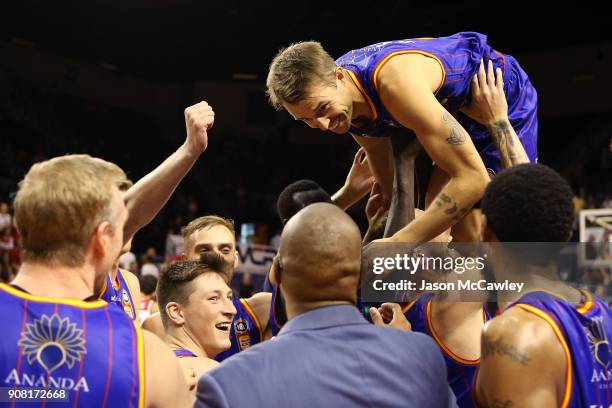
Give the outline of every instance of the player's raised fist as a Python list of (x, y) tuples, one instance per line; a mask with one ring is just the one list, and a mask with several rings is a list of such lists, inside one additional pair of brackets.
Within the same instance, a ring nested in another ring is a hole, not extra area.
[(191, 149), (198, 154), (202, 153), (207, 148), (208, 142), (208, 130), (213, 127), (215, 114), (211, 106), (207, 102), (203, 101), (185, 109), (184, 113), (186, 126), (187, 136), (186, 141)]

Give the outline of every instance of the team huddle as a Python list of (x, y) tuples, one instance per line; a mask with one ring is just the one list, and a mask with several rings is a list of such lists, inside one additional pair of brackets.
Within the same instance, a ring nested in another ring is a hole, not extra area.
[[(157, 311), (139, 324), (140, 284), (135, 275), (118, 267), (119, 255), (128, 251), (135, 234), (155, 217), (206, 149), (216, 114), (204, 101), (185, 109), (186, 141), (153, 171), (133, 184), (118, 165), (86, 155), (67, 155), (34, 164), (21, 182), (14, 203), (16, 224), (22, 237), (22, 266), (11, 284), (0, 284), (0, 312), (5, 322), (0, 347), (0, 406), (44, 406), (49, 400), (14, 393), (25, 389), (66, 389), (66, 398), (54, 405), (70, 407), (407, 407), (612, 407), (612, 314), (609, 307), (594, 295), (560, 281), (554, 260), (559, 248), (526, 255), (507, 247), (486, 267), (493, 282), (520, 278), (525, 289), (490, 304), (486, 299), (465, 301), (460, 295), (426, 291), (407, 303), (371, 303), (363, 300), (359, 285), (371, 278), (367, 267), (376, 258), (394, 256), (394, 243), (415, 252), (422, 244), (436, 242), (446, 251), (450, 242), (477, 243), (566, 242), (571, 235), (574, 212), (571, 187), (557, 172), (537, 162), (537, 94), (517, 60), (491, 48), (483, 34), (466, 32), (447, 37), (388, 41), (348, 52), (335, 61), (317, 42), (295, 43), (280, 51), (272, 61), (266, 83), (271, 104), (312, 127), (352, 136), (360, 146), (344, 185), (331, 196), (314, 181), (301, 180), (286, 187), (278, 196), (277, 211), (283, 226), (279, 248), (262, 291), (246, 299), (235, 296), (229, 284), (239, 263), (234, 225), (229, 218), (208, 214), (192, 220), (183, 231), (184, 257), (164, 267), (156, 287)], [(346, 210), (369, 194), (366, 210), (368, 229), (364, 235)], [(463, 278), (483, 279), (482, 269), (463, 272)], [(442, 277), (446, 283), (458, 278), (451, 272)]]

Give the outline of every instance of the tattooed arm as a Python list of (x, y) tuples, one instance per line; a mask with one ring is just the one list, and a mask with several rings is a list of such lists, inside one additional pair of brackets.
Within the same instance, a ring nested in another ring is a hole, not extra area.
[(381, 68), (378, 80), (378, 88), (382, 102), (396, 120), (406, 127), (414, 131), (421, 144), (431, 158), (443, 170), (449, 175), (450, 180), (442, 190), (435, 205), (430, 206), (423, 217), (412, 222), (392, 236), (391, 241), (418, 243), (429, 241), (456, 223), (482, 196), (489, 178), (482, 161), (468, 134), (454, 118), (440, 104), (436, 99), (429, 80), (429, 74), (422, 65), (428, 58), (410, 54), (393, 57)]
[(475, 387), (475, 395), (478, 405), (484, 407), (514, 408), (519, 407), (560, 407), (564, 395), (566, 370), (568, 365), (560, 342), (552, 328), (541, 318), (519, 307), (513, 307), (486, 324), (483, 332), (481, 346), (481, 361)]
[(508, 107), (503, 87), (503, 78), (502, 71), (498, 68), (494, 74), (492, 61), (488, 61), (486, 74), (483, 62), (480, 66), (478, 74), (474, 76), (471, 86), (472, 92), (472, 101), (470, 105), (460, 110), (471, 118), (487, 127), (500, 153), (502, 167), (506, 168), (530, 161), (524, 149), (508, 118)]

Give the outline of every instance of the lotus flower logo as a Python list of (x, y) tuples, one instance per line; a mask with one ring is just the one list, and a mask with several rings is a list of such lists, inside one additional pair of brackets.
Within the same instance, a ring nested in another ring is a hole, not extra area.
[(23, 352), (27, 356), (27, 360), (30, 365), (36, 360), (49, 374), (66, 363), (70, 369), (80, 357), (86, 353), (85, 340), (83, 337), (83, 330), (78, 328), (75, 323), (71, 323), (68, 317), (62, 319), (58, 314), (54, 314), (50, 317), (44, 314), (40, 319), (35, 319), (32, 323), (28, 323), (17, 345), (23, 348)]
[(610, 346), (605, 329), (602, 317), (594, 317), (586, 332), (586, 334), (589, 341), (591, 352), (595, 360), (603, 367), (607, 370), (610, 363)]

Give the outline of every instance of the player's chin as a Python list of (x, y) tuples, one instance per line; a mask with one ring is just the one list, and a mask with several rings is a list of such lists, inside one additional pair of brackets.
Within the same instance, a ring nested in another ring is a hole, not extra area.
[(231, 342), (228, 335), (224, 338), (220, 338), (216, 339), (215, 346), (218, 350), (224, 351), (230, 348), (231, 346)]
[(332, 129), (330, 129), (330, 131), (336, 134), (344, 134), (348, 133), (350, 127), (344, 122), (342, 122)]

